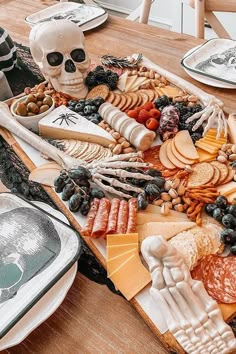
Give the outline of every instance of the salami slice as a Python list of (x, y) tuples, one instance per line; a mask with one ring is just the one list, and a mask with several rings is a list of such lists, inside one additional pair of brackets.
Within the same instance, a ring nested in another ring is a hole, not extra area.
[(203, 282), (205, 288), (209, 295), (213, 298), (219, 303), (236, 303), (236, 257), (221, 257), (217, 255), (209, 255), (202, 258), (198, 264), (191, 273), (193, 279), (200, 280)]
[(104, 235), (105, 235), (107, 228), (108, 220), (110, 209), (110, 201), (106, 198), (102, 198), (100, 201), (96, 216), (94, 222), (91, 236), (94, 238), (98, 238)]
[(107, 231), (106, 233), (108, 234), (112, 234), (116, 233), (117, 225), (118, 216), (120, 201), (118, 198), (113, 198), (111, 202), (111, 206), (108, 220)]
[(128, 212), (129, 214), (128, 206), (128, 202), (124, 200), (121, 200), (119, 208), (117, 223), (117, 226), (116, 233), (126, 233), (128, 221)]
[(126, 233), (132, 233), (136, 231), (136, 224), (137, 206), (137, 199), (135, 198), (131, 198), (130, 200), (129, 198), (128, 205), (129, 209), (128, 214), (128, 221)]
[(84, 226), (81, 232), (83, 236), (91, 236), (92, 231), (94, 223), (95, 218), (99, 207), (100, 200), (95, 198), (91, 204), (91, 206), (88, 214), (87, 215), (86, 221)]

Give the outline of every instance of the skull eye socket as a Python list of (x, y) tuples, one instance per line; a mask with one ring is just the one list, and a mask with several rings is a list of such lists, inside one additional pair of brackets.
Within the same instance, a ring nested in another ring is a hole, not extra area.
[(74, 49), (70, 54), (72, 59), (76, 62), (83, 62), (85, 59), (86, 55), (83, 49)]
[(63, 60), (63, 55), (59, 52), (54, 52), (47, 54), (47, 60), (49, 64), (49, 65), (53, 66), (57, 66), (61, 64), (62, 64)]

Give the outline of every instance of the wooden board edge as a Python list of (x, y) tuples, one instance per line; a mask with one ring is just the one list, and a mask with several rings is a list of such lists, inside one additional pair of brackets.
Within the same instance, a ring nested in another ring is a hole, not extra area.
[[(67, 217), (71, 224), (79, 233), (81, 237), (91, 250), (99, 261), (100, 261), (102, 265), (106, 270), (106, 260), (101, 254), (93, 243), (89, 237), (85, 237), (80, 234), (81, 226), (73, 216), (67, 209), (61, 200), (51, 187), (41, 185), (46, 192), (62, 213)], [(178, 354), (184, 354), (186, 353), (182, 347), (179, 344), (173, 335), (168, 331), (162, 334), (157, 328), (139, 304), (135, 298), (134, 298), (129, 301), (147, 324), (151, 330), (155, 333), (161, 342), (167, 349), (176, 350)], [(9, 131), (4, 128), (0, 128), (0, 134), (7, 143), (8, 143), (30, 172), (37, 167), (35, 165), (31, 160), (25, 152), (18, 143), (14, 137)], [(230, 319), (236, 314), (235, 311), (234, 315), (230, 314)], [(229, 319), (225, 319), (227, 322)]]

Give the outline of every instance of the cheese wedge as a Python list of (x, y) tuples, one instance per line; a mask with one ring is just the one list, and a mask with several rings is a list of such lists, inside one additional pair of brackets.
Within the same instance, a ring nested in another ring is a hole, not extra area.
[(99, 144), (105, 146), (107, 146), (112, 143), (115, 143), (115, 139), (106, 131), (93, 123), (89, 121), (85, 118), (67, 108), (67, 107), (62, 105), (54, 110), (39, 121), (39, 131), (41, 136), (56, 139), (72, 139), (90, 142)]
[(134, 76), (129, 76), (126, 81), (126, 83), (124, 91), (127, 92), (132, 91), (132, 87), (135, 83), (138, 77), (137, 75), (132, 75)]
[(231, 194), (236, 192), (236, 182), (233, 181), (228, 183), (217, 187), (217, 191), (222, 195), (226, 196), (226, 197)]
[(196, 223), (192, 222), (171, 222), (165, 221), (167, 222), (150, 222), (146, 224), (142, 225), (137, 225), (137, 232), (138, 230), (139, 238), (140, 242), (141, 242), (146, 238), (150, 236), (155, 236), (159, 235), (163, 236), (167, 240), (180, 233), (196, 226)]
[(217, 154), (213, 154), (203, 150), (199, 148), (197, 148), (197, 150), (199, 157), (199, 162), (205, 162), (215, 160), (217, 156)]
[(113, 272), (109, 276), (109, 277), (115, 285), (121, 292), (125, 297), (128, 301), (136, 295), (147, 285), (151, 282), (151, 277), (149, 272), (144, 266), (141, 262), (139, 257), (137, 255), (133, 255), (124, 262), (124, 263)]
[(138, 253), (136, 249), (131, 249), (131, 250), (121, 254), (108, 260), (107, 261), (107, 270), (108, 274), (111, 274), (113, 272), (121, 265), (131, 256)]
[(148, 81), (150, 81), (145, 77), (138, 77), (135, 82), (132, 86), (131, 90), (134, 91), (138, 90), (139, 86), (147, 82)]
[(107, 246), (107, 259), (110, 259), (119, 255), (130, 250), (135, 249), (137, 249), (136, 250), (138, 254), (138, 245), (134, 244), (135, 243), (131, 243), (129, 244), (117, 245), (111, 246)]
[(131, 233), (129, 234), (113, 234), (109, 235), (108, 233), (106, 240), (107, 238), (107, 246), (111, 246), (125, 244), (129, 244), (134, 243), (138, 244), (138, 233)]
[(126, 83), (126, 82), (128, 78), (128, 73), (130, 72), (126, 71), (119, 77), (119, 79), (117, 84), (117, 88), (121, 90), (122, 92), (125, 91)]

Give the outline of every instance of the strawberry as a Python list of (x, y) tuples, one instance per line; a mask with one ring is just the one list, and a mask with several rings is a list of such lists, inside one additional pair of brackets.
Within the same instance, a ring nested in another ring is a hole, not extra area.
[(148, 111), (149, 111), (154, 108), (155, 108), (154, 104), (151, 102), (150, 101), (146, 102), (143, 106), (143, 108), (147, 110)]
[(152, 117), (157, 118), (155, 119), (159, 119), (161, 115), (161, 112), (157, 109), (154, 108), (149, 111)]
[(138, 118), (138, 114), (139, 112), (138, 111), (134, 109), (135, 110), (129, 110), (127, 113), (127, 115), (131, 118), (137, 119)]
[(138, 116), (136, 120), (139, 123), (143, 124), (151, 117), (150, 112), (146, 111), (148, 110), (143, 109), (139, 111)]

